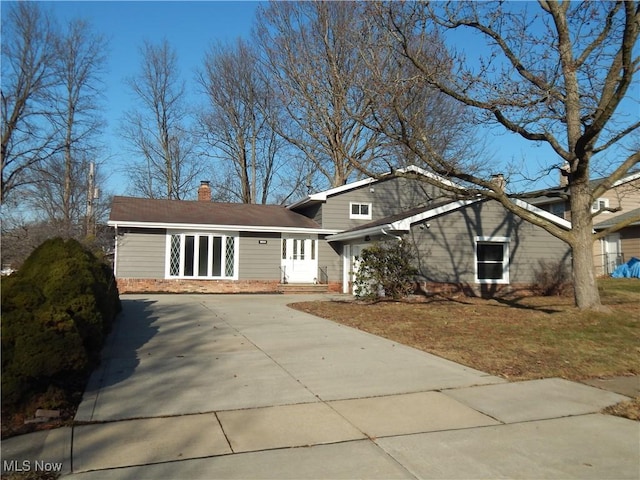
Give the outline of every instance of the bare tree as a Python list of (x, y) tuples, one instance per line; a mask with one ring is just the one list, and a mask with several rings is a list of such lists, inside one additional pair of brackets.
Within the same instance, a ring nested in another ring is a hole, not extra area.
[(127, 113), (123, 123), (123, 134), (130, 144), (134, 152), (140, 156), (140, 160), (131, 165), (130, 176), (134, 190), (138, 193), (150, 198), (182, 199), (193, 194), (195, 182), (202, 170), (195, 153), (196, 142), (189, 124), (189, 112), (186, 106), (185, 83), (180, 77), (177, 55), (166, 40), (156, 46), (146, 41), (140, 50), (142, 62), (139, 74), (126, 80), (140, 107)]
[(102, 130), (103, 121), (100, 116), (102, 80), (106, 58), (105, 53), (107, 46), (104, 37), (95, 33), (87, 22), (76, 19), (70, 21), (56, 42), (56, 59), (54, 70), (57, 87), (50, 90), (52, 107), (51, 117), (59, 134), (60, 152), (40, 164), (34, 171), (35, 185), (30, 194), (32, 204), (47, 214), (47, 218), (61, 221), (62, 229), (61, 233), (67, 236), (80, 234), (83, 230), (87, 202), (92, 200), (93, 191), (89, 192), (89, 164), (95, 163), (99, 150), (98, 137)]
[(54, 69), (57, 52), (56, 47), (56, 31), (48, 14), (35, 2), (19, 2), (7, 7), (2, 23), (2, 73), (1, 104), (2, 128), (1, 151), (1, 180), (0, 203), (4, 203), (14, 190), (33, 181), (32, 168), (55, 153), (58, 147), (56, 136), (58, 132), (51, 120), (50, 90), (57, 80), (54, 74)]
[(274, 97), (261, 73), (256, 50), (242, 39), (233, 45), (217, 44), (208, 51), (204, 60), (204, 70), (198, 74), (198, 80), (208, 100), (207, 108), (200, 116), (206, 142), (212, 147), (208, 154), (217, 159), (218, 173), (215, 180), (216, 190), (231, 199), (245, 203), (267, 203), (282, 186), (280, 176), (288, 170), (285, 157), (280, 154), (284, 147), (284, 141), (273, 129), (268, 121), (274, 114)]
[[(557, 159), (550, 159), (549, 170), (567, 168), (572, 228), (568, 231), (521, 207), (506, 193), (489, 179), (442, 157), (419, 125), (414, 125), (411, 117), (396, 111), (401, 129), (384, 128), (389, 134), (436, 172), (471, 186), (465, 193), (480, 194), (498, 201), (508, 210), (566, 242), (573, 251), (573, 272), (576, 306), (585, 309), (602, 309), (595, 278), (592, 251), (592, 242), (639, 219), (631, 218), (594, 235), (591, 203), (640, 161), (640, 152), (627, 141), (640, 125), (637, 115), (627, 119), (620, 112), (621, 103), (631, 101), (629, 88), (640, 63), (633, 53), (637, 43), (640, 18), (638, 2), (558, 2), (541, 0), (538, 12), (530, 13), (531, 4), (502, 2), (398, 3), (373, 4), (371, 19), (388, 32), (389, 50), (412, 66), (412, 77), (405, 80), (418, 81), (426, 88), (434, 89), (477, 112), (479, 121), (494, 124), (527, 140), (545, 143), (557, 154)], [(434, 37), (455, 34), (462, 29), (476, 33), (473, 42), (486, 41), (488, 55), (468, 59), (459, 54), (451, 57), (451, 69), (434, 71), (432, 51), (429, 47)], [(594, 188), (590, 184), (590, 172), (595, 158), (606, 153), (610, 168), (606, 179)], [(451, 190), (450, 186), (441, 183), (442, 188)]]
[(281, 117), (272, 122), (275, 130), (304, 153), (315, 169), (323, 175), (333, 187), (345, 184), (356, 171), (355, 165), (370, 166), (374, 160), (382, 158), (384, 153), (381, 136), (353, 118), (367, 109), (367, 103), (353, 83), (361, 75), (362, 61), (357, 49), (360, 41), (357, 25), (364, 9), (362, 2), (318, 2), (274, 2), (259, 11), (257, 33), (275, 89), (275, 93), (285, 109), (287, 119)]

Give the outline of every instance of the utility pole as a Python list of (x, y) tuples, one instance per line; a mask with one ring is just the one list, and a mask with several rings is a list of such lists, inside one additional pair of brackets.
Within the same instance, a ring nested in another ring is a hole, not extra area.
[(96, 228), (94, 214), (94, 200), (99, 197), (99, 192), (95, 185), (95, 163), (90, 161), (89, 170), (87, 197), (86, 222), (85, 229), (85, 236), (95, 236), (96, 232)]

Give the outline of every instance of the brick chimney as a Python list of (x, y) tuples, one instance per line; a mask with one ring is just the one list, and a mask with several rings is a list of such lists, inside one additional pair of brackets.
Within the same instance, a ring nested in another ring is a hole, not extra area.
[(504, 191), (504, 190), (506, 186), (506, 180), (503, 174), (502, 173), (498, 173), (491, 176), (491, 183), (495, 185), (499, 190)]
[(568, 186), (569, 180), (570, 166), (566, 161), (561, 168), (560, 166), (559, 173), (559, 179), (560, 179), (559, 183), (561, 187), (565, 187)]
[(210, 182), (205, 180), (203, 180), (200, 185), (198, 189), (198, 201), (209, 202), (211, 201), (211, 193)]

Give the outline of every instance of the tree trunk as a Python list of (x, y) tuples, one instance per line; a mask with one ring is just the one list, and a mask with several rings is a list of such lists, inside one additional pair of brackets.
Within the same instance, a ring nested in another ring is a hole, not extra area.
[(571, 243), (573, 258), (573, 276), (575, 303), (578, 308), (603, 311), (608, 309), (602, 305), (595, 275), (593, 256), (593, 220), (591, 214), (591, 197), (587, 180), (585, 175), (584, 181), (574, 183), (571, 188), (571, 208), (572, 216), (571, 220), (573, 237)]

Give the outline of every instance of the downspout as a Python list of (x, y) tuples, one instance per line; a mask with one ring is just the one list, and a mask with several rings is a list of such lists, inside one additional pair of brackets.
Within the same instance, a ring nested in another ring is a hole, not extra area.
[(114, 250), (114, 255), (113, 266), (114, 278), (117, 278), (117, 271), (118, 249), (118, 227), (119, 226), (115, 225), (115, 229)]

